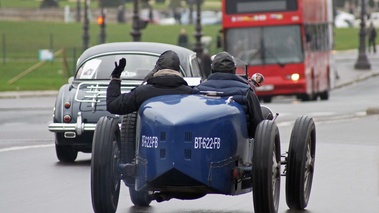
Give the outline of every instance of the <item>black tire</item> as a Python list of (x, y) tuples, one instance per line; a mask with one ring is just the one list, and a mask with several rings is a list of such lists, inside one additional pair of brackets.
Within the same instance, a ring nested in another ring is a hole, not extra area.
[(329, 98), (329, 90), (327, 90), (323, 92), (320, 94), (320, 99), (323, 100), (328, 100)]
[(78, 152), (74, 147), (67, 145), (59, 145), (56, 143), (55, 145), (56, 155), (59, 161), (65, 163), (71, 163), (75, 161), (77, 157), (78, 153)]
[(136, 191), (133, 187), (129, 187), (129, 192), (132, 203), (136, 206), (149, 206), (152, 200), (150, 194), (149, 196), (149, 192), (146, 190)]
[(92, 148), (91, 175), (91, 192), (93, 211), (99, 213), (112, 213), (116, 212), (119, 198), (120, 188), (120, 173), (118, 169), (118, 166), (120, 162), (120, 154), (119, 150), (120, 132), (117, 120), (110, 117), (101, 117), (98, 122), (95, 129)]
[(265, 96), (260, 99), (265, 103), (271, 103), (272, 101), (272, 97), (270, 96)]
[(134, 112), (123, 116), (122, 120), (121, 129), (121, 161), (124, 163), (130, 163), (135, 159), (136, 141), (136, 130), (137, 116), (137, 112)]
[(287, 204), (290, 209), (304, 209), (307, 205), (309, 200), (311, 189), (314, 171), (316, 144), (316, 131), (314, 122), (312, 118), (307, 116), (302, 116), (297, 119), (292, 130), (288, 153), (287, 163), (286, 184), (286, 200)]
[[(136, 132), (137, 116), (137, 112), (134, 112), (123, 116), (121, 128), (121, 159), (123, 163), (131, 163), (135, 160), (136, 154)], [(137, 191), (134, 188), (135, 178), (131, 177), (126, 177), (125, 179), (129, 189), (130, 198), (132, 202), (135, 206), (149, 206), (151, 202), (151, 198), (147, 190)]]
[(312, 93), (313, 94), (303, 94), (297, 96), (299, 97), (296, 97), (302, 101), (302, 102), (313, 101), (317, 100), (317, 95), (316, 95)]
[(256, 213), (276, 213), (278, 210), (280, 194), (280, 139), (278, 127), (272, 120), (264, 120), (258, 125), (255, 136), (253, 152), (252, 167), (252, 179), (253, 193), (254, 209)]

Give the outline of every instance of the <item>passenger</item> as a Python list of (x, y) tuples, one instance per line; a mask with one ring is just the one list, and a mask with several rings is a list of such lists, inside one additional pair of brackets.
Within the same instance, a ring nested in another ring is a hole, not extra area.
[(121, 87), (121, 81), (120, 76), (126, 65), (126, 59), (124, 58), (120, 59), (118, 65), (115, 61), (115, 67), (111, 75), (112, 78), (107, 89), (107, 96), (106, 101), (107, 105), (107, 109), (110, 113), (122, 115), (137, 111), (144, 101), (155, 96), (173, 94), (190, 94), (194, 91), (183, 78), (180, 72), (180, 61), (178, 55), (173, 51), (169, 50), (162, 53), (156, 63), (155, 67), (146, 78), (146, 84), (141, 85), (133, 89), (128, 93), (121, 94), (120, 85)]
[(194, 93), (199, 93), (202, 91), (213, 91), (222, 92), (219, 96), (227, 97), (232, 96), (235, 101), (242, 105), (247, 115), (249, 132), (249, 137), (254, 139), (255, 132), (258, 124), (264, 119), (263, 117), (261, 108), (259, 100), (252, 88), (249, 85), (247, 80), (235, 74), (236, 68), (233, 56), (226, 52), (221, 52), (216, 54), (212, 62), (211, 67), (211, 74), (205, 81), (194, 88)]

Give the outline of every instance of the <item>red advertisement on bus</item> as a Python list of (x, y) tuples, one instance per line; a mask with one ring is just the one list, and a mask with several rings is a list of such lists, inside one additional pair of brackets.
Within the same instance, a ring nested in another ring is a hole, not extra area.
[(264, 85), (256, 89), (257, 96), (265, 102), (271, 102), (273, 96), (286, 95), (295, 96), (302, 101), (315, 100), (319, 97), (322, 101), (329, 99), (329, 91), (332, 85), (331, 73), (332, 67), (333, 19), (333, 7), (332, 0), (222, 0), (222, 10), (223, 14), (222, 25), (223, 46), (224, 50), (229, 52), (236, 57), (248, 64), (248, 72), (250, 77), (253, 73), (262, 73), (265, 78)]

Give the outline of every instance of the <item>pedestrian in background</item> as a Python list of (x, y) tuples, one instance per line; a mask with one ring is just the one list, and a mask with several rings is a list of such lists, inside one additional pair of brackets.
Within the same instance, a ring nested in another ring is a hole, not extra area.
[(178, 37), (178, 45), (184, 47), (188, 48), (189, 40), (188, 41), (188, 36), (186, 30), (187, 29), (182, 28)]
[(373, 48), (373, 52), (376, 53), (376, 39), (377, 33), (375, 28), (372, 22), (371, 22), (369, 27), (368, 30), (368, 52), (371, 52), (371, 47)]

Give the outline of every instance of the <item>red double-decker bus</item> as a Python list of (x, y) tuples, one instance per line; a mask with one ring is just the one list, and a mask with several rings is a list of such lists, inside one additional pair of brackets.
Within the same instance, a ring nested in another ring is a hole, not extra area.
[(322, 101), (329, 99), (329, 91), (332, 86), (333, 81), (331, 77), (332, 73), (333, 11), (332, 0), (222, 0), (222, 8), (223, 16), (222, 23), (223, 49), (248, 64), (249, 76), (258, 72), (266, 76), (264, 85), (256, 89), (257, 96), (265, 102), (271, 102), (272, 97), (280, 95), (294, 95), (302, 101), (315, 100), (319, 97)]

